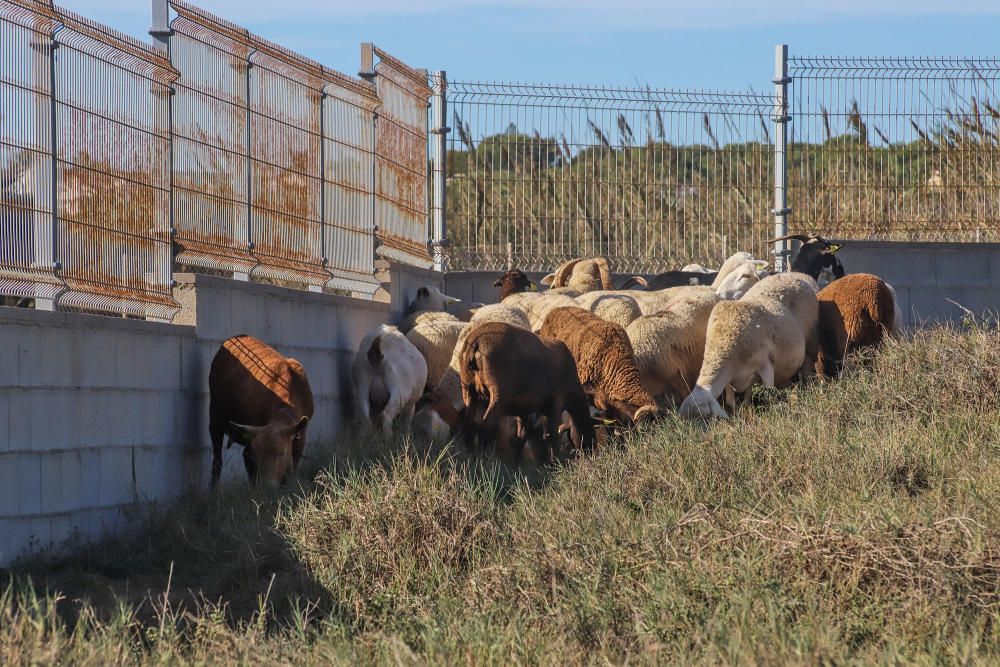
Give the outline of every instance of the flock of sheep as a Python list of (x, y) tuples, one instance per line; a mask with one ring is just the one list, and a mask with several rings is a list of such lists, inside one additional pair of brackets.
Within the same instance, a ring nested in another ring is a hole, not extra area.
[(432, 287), (420, 288), (410, 316), (398, 327), (383, 325), (370, 332), (362, 342), (352, 367), (357, 415), (390, 435), (397, 419), (419, 439), (459, 438), (471, 446), (492, 447), (517, 464), (526, 452), (537, 462), (545, 464), (558, 449), (565, 431), (575, 448), (590, 449), (609, 427), (624, 428), (676, 407), (685, 416), (726, 417), (756, 384), (781, 387), (816, 375), (837, 376), (847, 356), (857, 348), (876, 345), (900, 324), (893, 288), (872, 274), (845, 275), (834, 244), (819, 236), (794, 236), (803, 243), (788, 273), (769, 274), (766, 263), (742, 252), (731, 257), (715, 272), (693, 265), (648, 279), (632, 278), (627, 289), (614, 289), (605, 258), (579, 259), (565, 264), (541, 281), (550, 288), (540, 293), (521, 271), (510, 270), (498, 279), (500, 302), (473, 309), (462, 319), (444, 311), (451, 299)]
[[(451, 299), (433, 287), (420, 287), (410, 316), (400, 327), (381, 325), (364, 337), (352, 366), (356, 415), (390, 435), (398, 419), (420, 439), (459, 438), (470, 446), (490, 447), (517, 465), (527, 452), (536, 463), (545, 464), (558, 452), (565, 432), (576, 451), (590, 449), (612, 428), (624, 428), (675, 408), (684, 416), (725, 418), (756, 384), (781, 387), (814, 375), (837, 376), (851, 351), (878, 343), (902, 321), (891, 286), (872, 274), (846, 274), (836, 255), (838, 247), (820, 236), (804, 236), (789, 273), (769, 274), (766, 263), (739, 252), (714, 271), (693, 265), (646, 279), (635, 277), (626, 282), (633, 289), (614, 289), (605, 258), (579, 259), (564, 264), (542, 281), (550, 287), (542, 294), (520, 270), (508, 271), (497, 280), (501, 301), (469, 310), (465, 321), (444, 311)], [(209, 429), (213, 445), (212, 482), (219, 481), (224, 438), (242, 445), (246, 471), (251, 481), (279, 485), (291, 476), (302, 456), (314, 404), (305, 369), (258, 339), (241, 334), (225, 341), (213, 360), (209, 375), (210, 398)]]

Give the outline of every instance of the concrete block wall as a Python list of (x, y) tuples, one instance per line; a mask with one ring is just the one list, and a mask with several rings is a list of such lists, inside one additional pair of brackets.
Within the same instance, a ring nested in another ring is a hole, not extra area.
[(75, 533), (84, 540), (118, 530), (125, 523), (126, 508), (139, 501), (176, 498), (197, 475), (198, 445), (187, 427), (192, 394), (184, 384), (181, 372), (185, 350), (196, 341), (195, 328), (106, 317), (5, 308), (0, 316), (0, 344), (5, 352), (0, 369), (0, 565), (29, 549), (61, 545)]
[[(443, 286), (440, 274), (394, 264), (388, 266), (390, 304), (198, 275), (178, 275), (175, 296), (184, 308), (172, 324), (0, 307), (0, 395), (0, 567), (34, 551), (64, 545), (72, 535), (88, 542), (129, 528), (136, 502), (168, 501), (189, 490), (209, 488), (211, 449), (208, 433), (208, 369), (223, 339), (243, 332), (260, 337), (285, 355), (297, 358), (306, 368), (317, 405), (306, 448), (333, 444), (350, 412), (351, 361), (363, 337), (376, 325), (400, 320), (420, 285)], [(224, 450), (224, 476), (244, 477), (241, 447)]]
[(868, 272), (878, 275), (891, 284), (896, 291), (906, 326), (916, 326), (937, 321), (960, 321), (964, 313), (960, 305), (980, 315), (1000, 312), (1000, 244), (976, 243), (934, 243), (845, 241), (843, 249), (839, 253), (846, 270), (851, 273)]

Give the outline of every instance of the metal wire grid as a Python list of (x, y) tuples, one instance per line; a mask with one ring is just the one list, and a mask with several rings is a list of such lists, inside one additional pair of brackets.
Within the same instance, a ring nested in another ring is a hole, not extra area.
[(341, 77), (326, 86), (323, 103), (324, 137), (324, 218), (329, 226), (324, 252), (328, 260), (328, 269), (333, 276), (328, 286), (371, 295), (380, 286), (373, 276), (372, 263), (375, 255), (374, 220), (374, 114), (379, 101), (372, 88), (345, 77)]
[[(106, 311), (143, 317), (171, 318), (178, 308), (171, 296), (171, 264), (168, 211), (169, 163), (162, 158), (169, 146), (167, 95), (175, 73), (162, 53), (134, 39), (45, 2), (4, 2), (4, 27), (11, 35), (10, 47), (19, 51), (0, 63), (5, 83), (19, 84), (23, 105), (4, 112), (4, 148), (22, 147), (7, 165), (20, 173), (17, 187), (6, 189), (21, 206), (21, 214), (10, 214), (19, 207), (5, 206), (4, 223), (17, 228), (4, 235), (4, 255), (12, 246), (19, 260), (8, 264), (0, 289), (13, 294), (49, 299), (59, 296), (59, 308)], [(21, 30), (12, 28), (19, 17)], [(23, 33), (31, 25), (32, 35)]]
[(375, 151), (376, 164), (375, 183), (376, 199), (375, 222), (381, 244), (376, 251), (382, 256), (426, 267), (433, 263), (429, 249), (428, 202), (428, 102), (431, 93), (425, 72), (411, 68), (376, 47), (373, 52), (380, 60), (375, 66), (377, 91), (381, 104), (377, 117)]
[(768, 250), (762, 242), (770, 234), (773, 157), (770, 121), (774, 100), (765, 94), (504, 83), (450, 82), (447, 97), (454, 119), (449, 141), (447, 209), (450, 236), (455, 246), (450, 265), (453, 269), (499, 270), (509, 266), (542, 270), (577, 256), (606, 255), (616, 271), (649, 271), (675, 267), (694, 261), (716, 264), (737, 249), (765, 256)]
[(51, 75), (50, 70), (52, 17), (6, 0), (0, 0), (0, 294), (24, 297), (53, 298), (62, 287), (54, 273), (52, 171)]
[(872, 58), (790, 57), (789, 62), (793, 120), (789, 165), (791, 225), (795, 231), (820, 231), (831, 236), (850, 239), (939, 241), (995, 241), (1000, 239), (1000, 177), (997, 158), (1000, 109), (995, 87), (1000, 73), (1000, 60), (981, 58)]

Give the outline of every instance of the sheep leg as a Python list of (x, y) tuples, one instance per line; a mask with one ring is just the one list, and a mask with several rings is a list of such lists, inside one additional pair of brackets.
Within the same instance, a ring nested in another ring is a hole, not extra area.
[(726, 411), (730, 414), (734, 414), (736, 409), (736, 395), (735, 391), (731, 385), (727, 385), (723, 391), (723, 404)]
[(401, 413), (404, 408), (404, 401), (401, 395), (395, 394), (390, 394), (389, 400), (381, 414), (382, 426), (382, 432), (385, 437), (391, 437), (393, 424), (397, 416)]
[(402, 408), (403, 430), (407, 432), (410, 432), (415, 411), (415, 402), (410, 401)]
[(762, 385), (766, 387), (770, 388), (775, 386), (774, 367), (768, 359), (761, 366), (758, 370), (758, 376)]

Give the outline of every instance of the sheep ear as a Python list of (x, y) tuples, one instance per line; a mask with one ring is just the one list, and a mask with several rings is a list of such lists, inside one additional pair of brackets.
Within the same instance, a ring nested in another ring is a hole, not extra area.
[(544, 277), (540, 280), (540, 284), (547, 286), (551, 285), (555, 278), (555, 273), (550, 273)]
[(501, 287), (503, 283), (503, 277), (502, 277), (498, 279), (491, 285), (494, 287)]
[(427, 287), (420, 287), (417, 291), (417, 296), (420, 297), (425, 297), (429, 295), (429, 291)]

